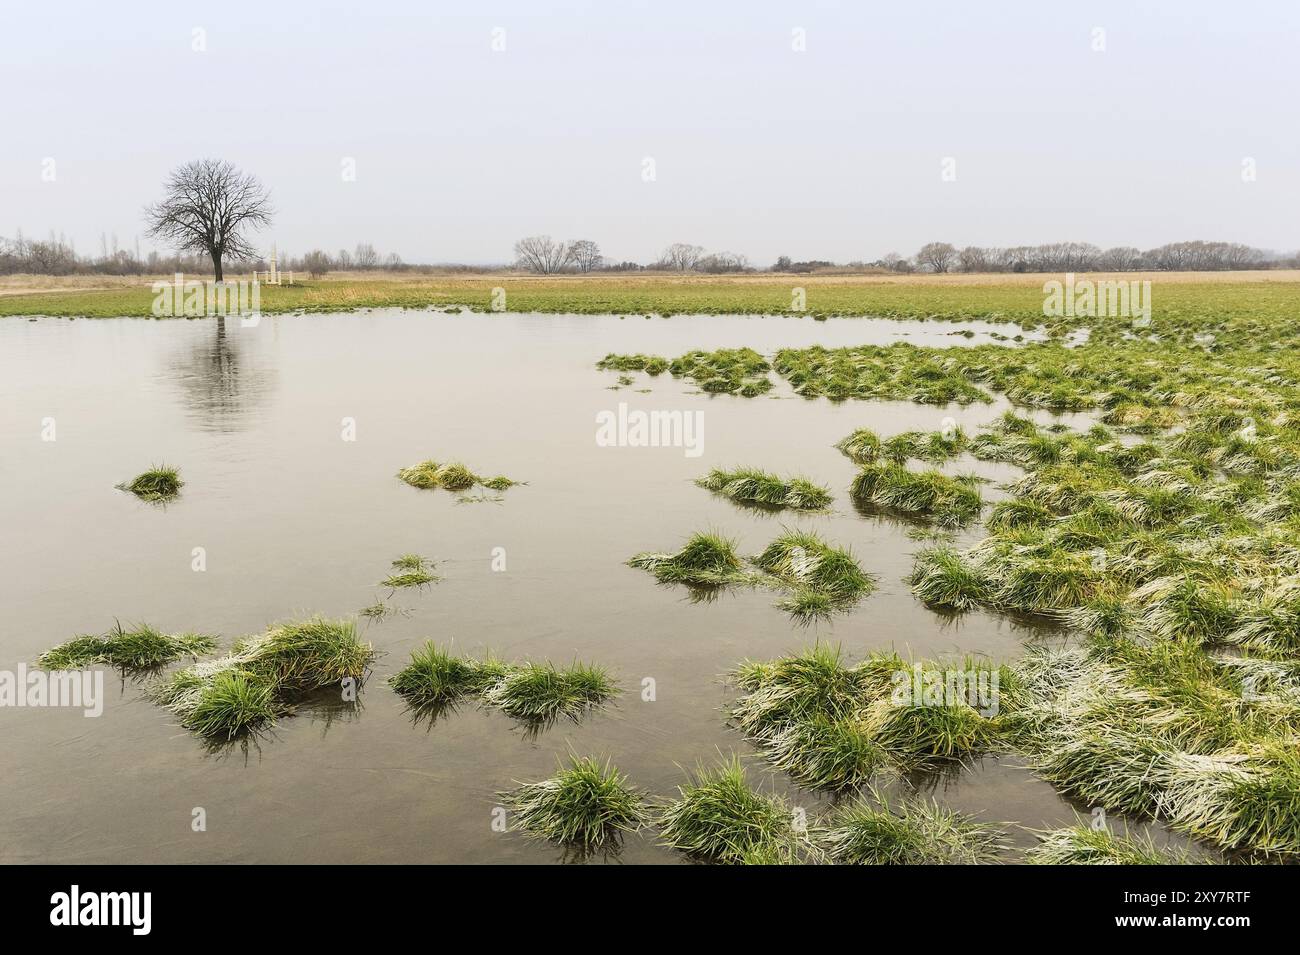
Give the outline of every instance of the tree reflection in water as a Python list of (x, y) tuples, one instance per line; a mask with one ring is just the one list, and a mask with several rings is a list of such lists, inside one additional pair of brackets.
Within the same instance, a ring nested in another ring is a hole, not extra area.
[(275, 369), (252, 356), (243, 336), (266, 334), (272, 330), (263, 325), (255, 328), (241, 328), (238, 318), (232, 318), (233, 330), (228, 332), (226, 317), (216, 317), (214, 333), (201, 336), (187, 346), (174, 365), (172, 371), (180, 386), (189, 414), (204, 431), (234, 432), (244, 429), (249, 416), (276, 387), (277, 377)]

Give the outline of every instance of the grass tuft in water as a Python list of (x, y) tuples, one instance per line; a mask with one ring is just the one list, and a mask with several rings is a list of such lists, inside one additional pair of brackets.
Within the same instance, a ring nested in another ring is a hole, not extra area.
[(482, 486), (494, 491), (501, 491), (522, 483), (500, 475), (489, 478), (482, 477), (460, 462), (439, 463), (433, 460), (427, 460), (416, 465), (401, 469), (396, 476), (410, 486), (420, 489), (442, 489), (454, 492), (465, 492), (476, 486)]
[(890, 512), (931, 519), (943, 526), (960, 527), (978, 519), (982, 505), (981, 497), (975, 486), (976, 479), (969, 477), (951, 478), (935, 470), (914, 472), (897, 463), (878, 463), (865, 466), (855, 478), (850, 488), (851, 496), (862, 502), (872, 504)]
[(236, 669), (218, 671), (205, 683), (182, 715), (182, 725), (202, 736), (213, 739), (232, 739), (255, 728), (272, 723), (287, 709), (277, 698), (275, 684), (270, 680)]
[(505, 666), (492, 659), (482, 663), (471, 658), (454, 656), (450, 651), (429, 642), (412, 653), (411, 662), (398, 673), (389, 679), (390, 686), (413, 708), (441, 707), (458, 702), (463, 696), (481, 693), (500, 680), (504, 673)]
[(674, 359), (667, 368), (674, 377), (686, 377), (696, 382), (702, 391), (709, 393), (738, 393), (745, 397), (755, 397), (765, 393), (773, 386), (766, 372), (772, 367), (763, 356), (749, 348), (721, 349), (710, 352), (696, 350)]
[(803, 785), (832, 791), (862, 786), (883, 765), (905, 769), (925, 768), (1008, 747), (1021, 727), (1017, 710), (1020, 692), (1014, 671), (973, 659), (949, 666), (929, 662), (912, 664), (891, 653), (877, 653), (855, 666), (845, 666), (839, 649), (819, 643), (801, 653), (768, 661), (746, 661), (732, 675), (745, 694), (731, 708), (729, 718), (773, 763)]
[(1185, 852), (1161, 849), (1149, 838), (1113, 834), (1107, 830), (1099, 830), (1083, 825), (1035, 833), (1040, 841), (1026, 853), (1026, 860), (1032, 864), (1056, 865), (1188, 865), (1189, 859)]
[(963, 815), (944, 808), (934, 801), (920, 798), (891, 805), (879, 791), (873, 790), (834, 812), (822, 841), (831, 859), (837, 863), (863, 865), (956, 865), (985, 864), (995, 862), (1005, 847), (997, 828), (975, 822)]
[(870, 429), (857, 429), (834, 446), (860, 466), (886, 461), (901, 465), (910, 459), (941, 462), (955, 457), (968, 449), (970, 443), (963, 429), (955, 428), (950, 431), (937, 432), (906, 431), (884, 440)]
[(134, 494), (139, 499), (150, 502), (166, 502), (176, 497), (184, 484), (177, 469), (164, 466), (153, 467), (137, 476), (129, 482), (118, 485), (118, 489)]
[(376, 603), (363, 608), (357, 612), (360, 617), (377, 622), (381, 621), (394, 614), (403, 615), (409, 614), (409, 610), (391, 605), (382, 600), (377, 600)]
[(715, 468), (706, 477), (696, 480), (699, 486), (739, 502), (777, 509), (788, 508), (803, 510), (819, 510), (828, 507), (833, 500), (828, 490), (802, 477), (783, 479), (776, 475), (756, 469), (739, 468), (729, 471)]
[(577, 723), (585, 713), (614, 697), (619, 690), (603, 667), (578, 663), (562, 668), (549, 663), (528, 663), (510, 670), (484, 694), (484, 701), (497, 707), (510, 716), (523, 722), (548, 725), (564, 717)]
[(200, 634), (165, 634), (145, 624), (137, 624), (127, 630), (116, 622), (113, 629), (101, 636), (83, 635), (52, 648), (39, 656), (35, 664), (45, 670), (71, 670), (99, 664), (116, 667), (125, 671), (140, 672), (158, 668), (187, 656), (194, 659), (215, 649), (216, 643), (212, 637)]
[(882, 440), (875, 432), (865, 428), (858, 429), (835, 445), (835, 447), (857, 464), (863, 465), (875, 463), (882, 455)]
[(701, 532), (692, 535), (684, 546), (675, 553), (644, 553), (636, 555), (628, 561), (629, 566), (650, 571), (660, 583), (681, 583), (701, 587), (720, 587), (728, 584), (748, 582), (752, 579), (744, 568), (733, 541), (717, 533)]
[(1300, 710), (1287, 667), (1246, 657), (1209, 657), (1195, 641), (1138, 643), (1130, 640), (1093, 638), (1089, 647), (1058, 650), (1035, 648), (1017, 666), (1027, 691), (1025, 750), (1040, 773), (1068, 794), (1109, 811), (1160, 816), (1176, 828), (1228, 849), (1250, 850), (1264, 855), (1291, 856), (1300, 853), (1300, 760), (1294, 745)]
[(230, 740), (257, 729), (289, 711), (308, 692), (350, 680), (361, 682), (375, 654), (370, 644), (360, 642), (354, 621), (316, 617), (272, 626), (265, 633), (237, 641), (228, 656), (198, 663), (176, 673), (151, 690), (152, 699), (176, 713), (182, 725), (208, 738)]
[(642, 793), (628, 785), (628, 780), (607, 761), (603, 765), (589, 757), (570, 757), (570, 764), (545, 781), (523, 784), (500, 796), (510, 815), (512, 829), (586, 852), (616, 849), (625, 833), (634, 832), (646, 824), (648, 817)]
[(613, 699), (620, 691), (606, 669), (578, 662), (562, 668), (550, 663), (508, 664), (491, 657), (483, 661), (457, 656), (431, 642), (414, 652), (410, 664), (388, 681), (413, 709), (435, 713), (470, 696), (530, 726), (541, 728), (565, 718), (578, 722), (592, 709)]
[(988, 529), (993, 532), (1017, 530), (1023, 528), (1037, 528), (1046, 526), (1055, 518), (1050, 510), (1035, 501), (1019, 498), (1015, 498), (998, 502), (994, 505), (986, 522)]
[(669, 360), (658, 356), (649, 356), (641, 354), (625, 355), (610, 353), (598, 362), (596, 367), (601, 370), (611, 370), (624, 372), (631, 371), (643, 371), (652, 376), (656, 376), (669, 369)]
[(770, 762), (802, 785), (816, 789), (834, 791), (857, 788), (867, 783), (877, 771), (890, 765), (890, 756), (877, 740), (869, 727), (856, 717), (837, 719), (818, 714), (807, 719), (786, 725), (763, 737), (763, 750)]
[(393, 572), (382, 582), (383, 586), (394, 588), (422, 587), (442, 579), (430, 570), (436, 564), (431, 560), (415, 554), (406, 554), (392, 561)]
[(658, 818), (658, 824), (664, 844), (693, 857), (709, 861), (735, 864), (769, 858), (775, 847), (791, 844), (794, 840), (791, 811), (780, 799), (761, 794), (750, 788), (739, 760), (734, 756), (716, 767), (698, 770), (688, 785), (679, 788), (679, 798), (663, 809)]
[(731, 715), (739, 727), (748, 734), (755, 735), (780, 726), (821, 716), (831, 720), (838, 720), (855, 715), (870, 675), (866, 670), (844, 666), (841, 648), (820, 642), (799, 653), (767, 661), (745, 661), (733, 674), (735, 683), (749, 694), (738, 701)]
[(825, 615), (837, 610), (846, 610), (874, 590), (874, 580), (863, 571), (850, 553), (830, 546), (818, 536), (810, 532), (786, 531), (753, 560), (755, 565), (791, 591), (778, 605), (800, 618)]
[(971, 561), (950, 547), (941, 546), (922, 550), (916, 554), (913, 568), (907, 579), (915, 596), (929, 606), (962, 613), (973, 609), (989, 600), (989, 584), (985, 577)]

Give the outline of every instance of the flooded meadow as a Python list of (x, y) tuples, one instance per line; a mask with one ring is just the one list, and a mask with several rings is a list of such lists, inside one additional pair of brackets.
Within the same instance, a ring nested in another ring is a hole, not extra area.
[[(1013, 325), (753, 316), (639, 317), (377, 311), (361, 313), (159, 322), (135, 319), (10, 318), (0, 322), (0, 524), (7, 532), (0, 563), (8, 620), (0, 647), (0, 668), (14, 670), (74, 636), (145, 622), (166, 633), (211, 634), (221, 649), (278, 623), (312, 617), (351, 618), (376, 655), (354, 701), (325, 691), (308, 695), (263, 733), (209, 746), (147, 697), (148, 677), (108, 670), (102, 716), (54, 707), (7, 709), (0, 744), (0, 858), (7, 862), (554, 862), (566, 857), (558, 847), (501, 830), (501, 791), (551, 775), (571, 755), (611, 759), (636, 787), (667, 800), (697, 767), (740, 754), (752, 784), (816, 815), (834, 801), (776, 771), (726, 718), (740, 692), (726, 678), (744, 660), (766, 660), (829, 642), (851, 663), (882, 650), (910, 659), (1018, 661), (1030, 646), (1067, 642), (1065, 632), (1041, 619), (977, 610), (957, 616), (926, 608), (905, 582), (932, 528), (855, 502), (847, 492), (859, 467), (834, 446), (859, 428), (883, 435), (957, 428), (973, 436), (1012, 407), (1006, 401), (942, 404), (801, 397), (780, 375), (761, 397), (708, 393), (689, 377), (628, 375), (595, 367), (607, 353), (677, 355), (693, 350), (837, 347), (900, 342), (948, 349), (1035, 336)], [(704, 601), (627, 563), (637, 553), (674, 551), (699, 530), (727, 536), (745, 558), (792, 530), (809, 531), (853, 555), (875, 589), (847, 610), (811, 620), (790, 615), (766, 586), (729, 587)], [(579, 718), (536, 729), (472, 698), (424, 720), (388, 684), (427, 640), (471, 657), (604, 666), (622, 693)], [(1008, 859), (1035, 842), (1031, 831), (1074, 825), (1089, 809), (1064, 798), (1017, 757), (990, 755), (907, 781), (944, 805), (1004, 829)], [(695, 484), (712, 470), (740, 467), (805, 477), (831, 492), (830, 506), (808, 512), (746, 507)], [(598, 440), (599, 421), (640, 412), (682, 413), (698, 424), (688, 447)], [(397, 473), (427, 460), (465, 462), (482, 476), (505, 475), (519, 484), (451, 491), (410, 486)], [(141, 500), (117, 487), (150, 466), (177, 467), (185, 484), (164, 503)], [(945, 475), (978, 474), (988, 504), (1021, 469), (961, 454), (941, 465)], [(686, 862), (646, 827), (595, 861)], [(411, 588), (390, 580), (399, 555), (423, 555), (435, 573)], [(1039, 423), (1087, 430), (1095, 415), (1023, 412)], [(955, 544), (968, 547), (986, 533), (978, 523), (950, 532)], [(1151, 825), (1157, 843), (1187, 841)]]

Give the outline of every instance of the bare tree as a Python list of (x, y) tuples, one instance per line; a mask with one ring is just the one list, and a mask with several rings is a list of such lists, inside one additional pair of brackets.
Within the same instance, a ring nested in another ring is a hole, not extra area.
[(302, 265), (312, 277), (318, 277), (329, 271), (331, 267), (331, 262), (328, 254), (321, 250), (315, 249), (307, 253), (302, 260)]
[(881, 259), (879, 264), (883, 267), (891, 271), (901, 273), (909, 273), (915, 270), (909, 260), (906, 259), (896, 252), (890, 252)]
[(987, 250), (981, 247), (967, 246), (958, 253), (958, 263), (961, 271), (971, 273), (985, 272), (989, 270), (990, 257)]
[(360, 269), (371, 269), (375, 268), (379, 265), (380, 259), (379, 255), (375, 248), (371, 243), (365, 242), (359, 242), (356, 247), (354, 255), (356, 267)]
[(1236, 243), (1196, 240), (1171, 243), (1148, 251), (1145, 255), (1153, 268), (1164, 270), (1202, 270), (1209, 271), (1253, 267), (1264, 261), (1266, 257), (1261, 251)]
[(694, 268), (698, 264), (705, 254), (706, 250), (701, 246), (684, 243), (674, 243), (665, 249), (661, 257), (661, 264), (666, 268), (679, 271), (688, 271)]
[(931, 242), (923, 246), (916, 255), (918, 265), (937, 273), (947, 273), (957, 261), (958, 253), (954, 246), (949, 243), (939, 242)]
[(599, 246), (592, 240), (574, 240), (569, 243), (570, 258), (578, 271), (586, 273), (600, 267), (603, 260)]
[(746, 256), (726, 252), (707, 254), (698, 260), (695, 267), (698, 271), (708, 273), (727, 273), (749, 271), (749, 264)]
[(1228, 269), (1247, 269), (1257, 267), (1265, 261), (1267, 257), (1261, 251), (1239, 243), (1229, 243), (1225, 245), (1223, 266)]
[(241, 173), (231, 162), (204, 159), (189, 162), (172, 171), (165, 185), (164, 200), (145, 208), (150, 236), (171, 242), (175, 249), (205, 254), (212, 259), (216, 281), (223, 281), (222, 258), (249, 259), (256, 257), (256, 251), (245, 234), (246, 230), (262, 228), (270, 223), (273, 212), (268, 192), (255, 177)]
[(524, 238), (515, 243), (514, 249), (518, 267), (542, 274), (558, 273), (571, 262), (572, 250), (568, 243), (557, 242), (549, 236), (541, 235)]
[(1104, 271), (1127, 271), (1135, 268), (1141, 257), (1141, 252), (1135, 247), (1115, 247), (1106, 250), (1098, 255), (1097, 267)]

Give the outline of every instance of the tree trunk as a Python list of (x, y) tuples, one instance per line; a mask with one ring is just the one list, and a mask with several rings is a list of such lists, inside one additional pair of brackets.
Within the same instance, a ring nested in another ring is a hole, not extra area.
[(215, 282), (223, 282), (223, 277), (221, 255), (219, 252), (212, 251), (210, 255), (213, 261), (215, 277)]

